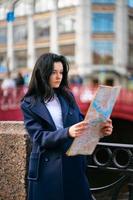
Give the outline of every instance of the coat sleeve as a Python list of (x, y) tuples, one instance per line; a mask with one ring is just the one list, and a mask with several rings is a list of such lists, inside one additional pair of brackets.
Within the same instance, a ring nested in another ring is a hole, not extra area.
[(45, 148), (53, 148), (61, 144), (66, 142), (68, 138), (70, 138), (68, 134), (68, 128), (63, 128), (58, 130), (52, 131), (47, 131), (48, 128), (47, 127), (45, 131), (45, 129), (42, 125), (34, 114), (28, 108), (23, 105), (25, 104), (21, 104), (21, 108), (23, 112), (24, 118), (24, 123), (27, 130), (30, 136), (30, 138), (32, 142), (40, 146), (38, 147)]

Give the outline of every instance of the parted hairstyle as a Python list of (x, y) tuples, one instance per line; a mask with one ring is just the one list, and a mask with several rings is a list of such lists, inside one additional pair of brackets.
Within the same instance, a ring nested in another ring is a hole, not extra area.
[[(68, 78), (69, 64), (67, 60), (64, 55), (59, 55), (52, 53), (47, 53), (42, 55), (37, 59), (37, 60), (33, 70), (27, 93), (26, 93), (25, 97), (30, 96), (37, 98), (39, 95), (41, 98), (42, 96), (45, 101), (49, 101), (52, 97), (53, 98), (55, 92), (58, 94), (60, 94), (65, 97), (66, 100), (71, 104), (73, 104), (75, 101), (71, 93), (70, 92), (68, 84)], [(51, 88), (49, 81), (50, 75), (52, 74), (54, 67), (54, 63), (56, 62), (61, 62), (63, 66), (63, 75), (62, 80), (60, 84), (59, 88), (55, 89)]]

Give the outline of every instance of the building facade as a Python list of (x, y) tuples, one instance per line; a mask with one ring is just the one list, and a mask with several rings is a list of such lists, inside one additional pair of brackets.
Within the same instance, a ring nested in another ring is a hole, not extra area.
[[(68, 0), (50, 0), (48, 1), (44, 0), (32, 1), (20, 0), (11, 8), (9, 9), (10, 4), (0, 3), (0, 11), (3, 15), (0, 20), (0, 67), (8, 66), (11, 71), (14, 70), (23, 69), (32, 70), (37, 57), (43, 53), (48, 52), (54, 52), (62, 54), (68, 57), (69, 61), (71, 64), (71, 74), (78, 73), (82, 75), (86, 75), (96, 71), (114, 71), (125, 76), (128, 73), (133, 74), (133, 4), (132, 0), (129, 1), (125, 0), (76, 0), (72, 1)], [(16, 17), (11, 19), (7, 17), (12, 9)]]

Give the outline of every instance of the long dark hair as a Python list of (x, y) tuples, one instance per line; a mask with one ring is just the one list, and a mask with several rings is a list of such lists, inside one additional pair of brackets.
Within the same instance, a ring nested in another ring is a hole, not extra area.
[[(74, 102), (73, 96), (70, 93), (69, 87), (68, 84), (68, 78), (69, 64), (67, 60), (63, 55), (59, 55), (52, 53), (47, 53), (42, 55), (38, 58), (38, 59), (34, 67), (29, 85), (28, 90), (25, 96), (25, 97), (29, 96), (33, 96), (36, 98), (39, 96), (44, 98), (44, 100), (48, 101), (53, 97), (55, 92), (58, 94), (58, 93), (65, 97), (68, 102), (73, 104)], [(56, 62), (61, 62), (63, 66), (63, 77), (60, 85), (58, 89), (54, 89), (50, 87), (49, 80), (50, 76), (52, 73), (55, 61)]]

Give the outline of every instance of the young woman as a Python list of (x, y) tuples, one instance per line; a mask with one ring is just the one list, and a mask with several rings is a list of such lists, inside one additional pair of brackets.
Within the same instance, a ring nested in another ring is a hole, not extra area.
[[(92, 198), (85, 172), (86, 164), (85, 156), (79, 155), (70, 157), (66, 155), (66, 152), (75, 137), (79, 137), (85, 130), (89, 128), (87, 122), (83, 120), (83, 116), (81, 114), (73, 96), (69, 90), (68, 85), (68, 72), (69, 66), (65, 56), (48, 53), (40, 56), (35, 65), (27, 93), (23, 99), (21, 106), (24, 116), (24, 122), (32, 143), (32, 150), (30, 156), (28, 179), (29, 179), (28, 200), (92, 200)], [(112, 134), (112, 124), (111, 120), (107, 120), (108, 121), (100, 125), (103, 136)]]

